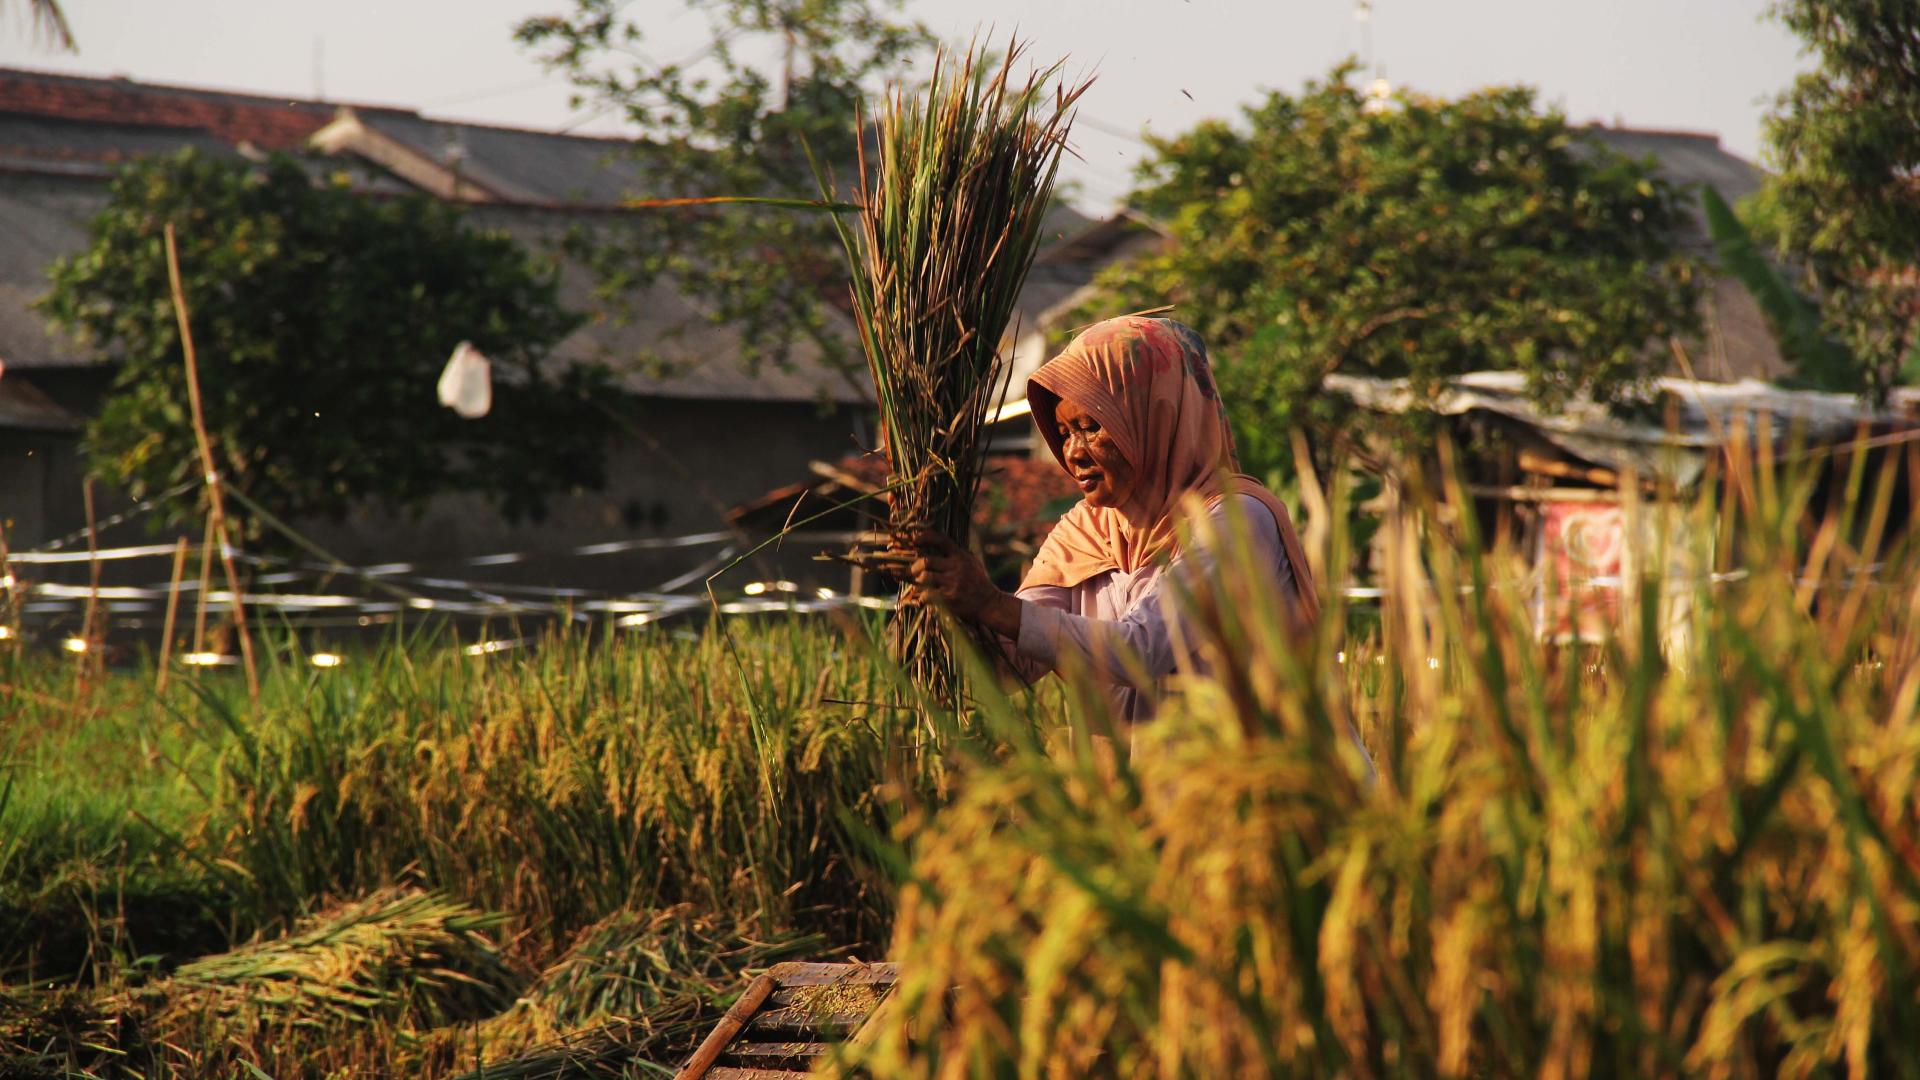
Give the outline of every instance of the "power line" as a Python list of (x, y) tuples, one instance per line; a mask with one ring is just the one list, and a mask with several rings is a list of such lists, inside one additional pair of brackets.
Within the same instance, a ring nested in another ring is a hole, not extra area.
[(1078, 112), (1074, 121), (1076, 125), (1083, 125), (1103, 134), (1127, 140), (1143, 146), (1149, 145), (1139, 130), (1130, 131), (1082, 112)]
[(419, 107), (426, 109), (434, 109), (473, 102), (518, 92), (537, 87), (552, 85), (553, 81), (550, 76), (542, 76), (537, 78), (492, 86), (453, 96), (424, 103)]

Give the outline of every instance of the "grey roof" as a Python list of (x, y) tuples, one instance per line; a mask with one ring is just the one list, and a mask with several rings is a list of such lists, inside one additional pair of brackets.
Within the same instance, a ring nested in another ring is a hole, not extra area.
[(1025, 331), (1039, 328), (1042, 317), (1090, 283), (1098, 272), (1118, 259), (1137, 250), (1154, 238), (1125, 211), (1108, 218), (1093, 220), (1065, 205), (1057, 205), (1043, 222), (1043, 245), (1030, 271), (1016, 307)]
[(394, 110), (369, 110), (358, 113), (362, 122), (428, 158), (459, 171), (462, 175), (512, 201), (566, 205), (612, 207), (641, 188), (642, 175), (626, 151), (632, 144), (630, 140), (560, 134), (433, 119)]
[[(664, 281), (610, 306), (595, 296), (596, 282), (590, 269), (576, 260), (560, 257), (560, 302), (569, 309), (589, 314), (589, 321), (556, 348), (552, 357), (559, 361), (593, 360), (609, 364), (626, 390), (646, 396), (712, 400), (819, 401), (866, 404), (872, 399), (863, 370), (848, 376), (824, 363), (820, 349), (802, 341), (785, 360), (766, 360), (751, 371), (738, 331), (711, 320), (692, 297)], [(533, 252), (553, 255), (565, 234), (583, 223), (577, 215), (522, 207), (478, 206), (468, 212), (474, 225), (506, 232)], [(852, 363), (861, 363), (851, 322), (829, 308), (828, 329), (850, 344)], [(622, 219), (594, 215), (584, 219), (588, 228), (621, 228)]]
[(78, 430), (80, 421), (31, 384), (17, 378), (9, 379), (0, 372), (0, 429), (20, 429), (64, 432)]
[(1757, 191), (1766, 174), (1758, 166), (1723, 149), (1717, 136), (1711, 134), (1630, 129), (1590, 125), (1583, 130), (1607, 147), (1636, 160), (1651, 157), (1659, 175), (1673, 183), (1684, 185), (1703, 184), (1714, 186), (1731, 203)]
[[(1637, 161), (1650, 159), (1657, 175), (1682, 188), (1690, 220), (1679, 239), (1682, 251), (1713, 264), (1718, 261), (1698, 197), (1699, 188), (1710, 185), (1732, 204), (1758, 190), (1767, 175), (1758, 166), (1723, 149), (1713, 134), (1645, 130), (1589, 125), (1581, 130), (1606, 147)], [(1756, 302), (1738, 281), (1717, 273), (1705, 281), (1701, 303), (1705, 337), (1691, 343), (1693, 372), (1703, 380), (1728, 382), (1749, 378), (1775, 380), (1792, 371)], [(1669, 364), (1670, 374), (1685, 375), (1676, 360)]]
[(82, 121), (6, 112), (4, 103), (0, 103), (0, 169), (44, 174), (107, 177), (114, 167), (137, 158), (175, 152), (188, 146), (215, 157), (238, 157), (233, 146), (198, 129)]
[[(132, 158), (196, 147), (216, 156), (240, 156), (243, 148), (207, 130), (188, 126), (130, 123), (8, 112), (0, 101), (0, 360), (16, 371), (98, 364), (98, 354), (49, 330), (31, 304), (47, 289), (46, 269), (54, 259), (85, 249), (87, 221), (104, 207), (111, 167)], [(501, 196), (507, 203), (471, 207), (474, 225), (505, 230), (534, 248), (549, 249), (572, 226), (603, 227), (614, 220), (607, 213), (638, 179), (632, 164), (619, 158), (624, 142), (433, 120), (392, 108), (358, 107), (355, 114), (372, 129), (445, 166), (457, 163), (462, 174)], [(823, 364), (818, 348), (800, 347), (792, 356), (747, 371), (738, 334), (709, 320), (688, 296), (660, 285), (629, 306), (641, 316), (629, 323), (610, 316), (595, 319), (561, 344), (555, 358), (604, 360), (616, 369), (627, 389), (644, 396), (865, 403), (862, 384)], [(144, 95), (291, 110), (295, 119), (317, 128), (331, 108), (261, 96), (5, 71), (10, 78)], [(348, 156), (313, 163), (315, 171), (350, 170), (362, 190), (392, 194), (412, 189), (370, 163)], [(562, 302), (575, 310), (595, 312), (594, 283), (586, 266), (562, 258)], [(836, 329), (851, 343), (854, 336), (842, 320)], [(178, 108), (168, 115), (196, 115)]]
[(1106, 218), (1091, 219), (1072, 211), (1047, 222), (1046, 245), (1036, 258), (1018, 302), (1008, 335), (1017, 335), (1006, 354), (1011, 368), (996, 415), (1002, 420), (1014, 417), (1025, 402), (1027, 380), (1061, 343), (1072, 308), (1094, 292), (1090, 287), (1101, 270), (1123, 259), (1141, 253), (1161, 243), (1163, 238), (1138, 216), (1124, 209)]

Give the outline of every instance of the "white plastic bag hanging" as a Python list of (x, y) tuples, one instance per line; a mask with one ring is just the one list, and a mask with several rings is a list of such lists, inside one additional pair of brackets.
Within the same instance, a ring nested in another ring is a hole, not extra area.
[(490, 364), (486, 357), (466, 341), (462, 341), (455, 349), (438, 382), (438, 397), (442, 404), (453, 409), (463, 418), (475, 419), (485, 416), (490, 410), (491, 400)]

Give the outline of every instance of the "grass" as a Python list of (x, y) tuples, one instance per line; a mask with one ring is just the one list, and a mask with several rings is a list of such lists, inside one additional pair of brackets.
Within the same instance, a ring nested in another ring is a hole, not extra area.
[(177, 864), (160, 832), (137, 825), (135, 811), (168, 829), (184, 830), (206, 810), (204, 789), (214, 775), (218, 746), (203, 742), (151, 700), (150, 681), (118, 676), (88, 681), (77, 665), (0, 647), (0, 793), (0, 979), (45, 976), (96, 983), (147, 951), (192, 953), (224, 944), (227, 935), (208, 913), (211, 892), (203, 874)]

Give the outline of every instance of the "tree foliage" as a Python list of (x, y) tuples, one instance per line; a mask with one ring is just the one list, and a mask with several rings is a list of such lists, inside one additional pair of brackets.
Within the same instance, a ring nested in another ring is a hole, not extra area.
[[(1903, 359), (1920, 360), (1920, 6), (1909, 0), (1781, 0), (1773, 13), (1803, 40), (1816, 65), (1779, 98), (1766, 128), (1774, 175), (1752, 208), (1756, 226), (1771, 235), (1783, 253), (1802, 266), (1829, 328), (1854, 353), (1859, 388), (1880, 395), (1901, 380)], [(1920, 381), (1920, 362), (1905, 371), (1906, 379)]]
[[(313, 177), (301, 163), (283, 156), (258, 166), (188, 153), (131, 164), (113, 181), (109, 206), (91, 223), (88, 250), (56, 263), (43, 311), (111, 355), (118, 366), (110, 394), (84, 436), (91, 467), (145, 498), (199, 477), (180, 339), (170, 295), (162, 232), (169, 222), (176, 228), (184, 292), (191, 312), (204, 410), (225, 482), (279, 516), (339, 515), (363, 499), (405, 508), (447, 491), (493, 497), (509, 517), (539, 516), (551, 492), (602, 483), (610, 419), (592, 400), (610, 391), (604, 370), (588, 365), (552, 366), (546, 352), (579, 323), (556, 302), (555, 276), (507, 236), (474, 231), (455, 208), (417, 198), (377, 202)], [(435, 400), (435, 380), (455, 345), (468, 339), (494, 362), (494, 409), (481, 420), (463, 420)], [(185, 521), (196, 511), (198, 491), (169, 500), (170, 518)]]
[[(577, 87), (575, 102), (622, 115), (642, 133), (631, 152), (644, 182), (636, 197), (812, 195), (819, 187), (813, 163), (845, 170), (855, 158), (859, 105), (868, 89), (906, 69), (934, 44), (925, 27), (891, 17), (899, 0), (687, 0), (709, 20), (712, 41), (697, 54), (678, 62), (657, 63), (640, 50), (646, 34), (621, 0), (575, 0), (570, 14), (525, 20), (517, 36)], [(832, 225), (823, 216), (733, 208), (650, 213), (581, 242), (578, 251), (592, 258), (608, 299), (638, 295), (642, 287), (667, 279), (701, 304), (707, 320), (739, 331), (748, 363), (784, 362), (798, 343), (806, 342), (831, 362), (847, 364), (855, 359), (850, 338), (836, 332), (825, 302), (844, 298), (844, 268)]]
[(1244, 459), (1257, 469), (1286, 458), (1287, 440), (1324, 377), (1335, 372), (1409, 378), (1417, 392), (1430, 392), (1447, 376), (1484, 368), (1521, 370), (1544, 403), (1583, 393), (1607, 400), (1629, 392), (1660, 363), (1647, 345), (1696, 325), (1694, 267), (1675, 247), (1682, 195), (1642, 165), (1608, 152), (1517, 88), (1493, 89), (1449, 101), (1407, 93), (1375, 101), (1355, 85), (1350, 63), (1295, 96), (1275, 92), (1245, 111), (1242, 125), (1210, 120), (1179, 136), (1154, 139), (1131, 203), (1170, 231), (1170, 243), (1105, 275), (1104, 310), (1138, 309), (1171, 301), (1217, 352)]

